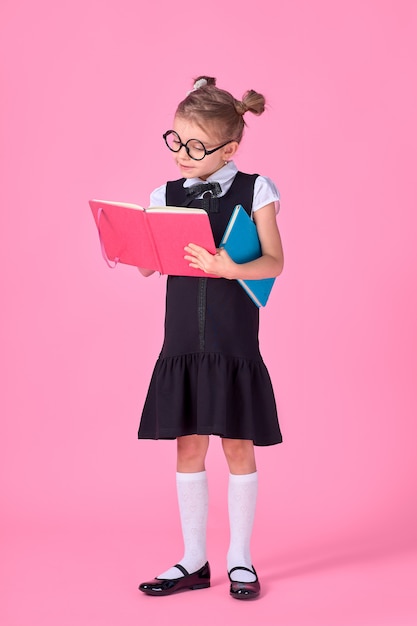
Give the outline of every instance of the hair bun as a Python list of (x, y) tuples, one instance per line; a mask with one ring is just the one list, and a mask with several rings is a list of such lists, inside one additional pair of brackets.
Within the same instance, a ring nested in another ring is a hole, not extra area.
[(242, 116), (248, 111), (248, 106), (243, 101), (235, 100), (235, 108), (237, 113)]
[[(194, 87), (197, 89), (202, 86), (215, 86), (216, 84), (216, 79), (213, 77), (211, 77), (203, 75), (204, 76), (198, 76), (198, 77), (194, 79)], [(198, 86), (197, 85), (196, 87), (197, 83), (199, 83)]]
[(206, 86), (207, 86), (207, 80), (204, 78), (202, 78), (195, 81), (193, 86), (193, 90), (196, 90), (201, 87)]
[[(249, 90), (244, 93), (242, 100), (238, 105), (240, 106), (241, 116), (248, 111), (256, 115), (259, 115), (263, 113), (265, 109), (265, 100), (264, 96), (253, 90)], [(238, 113), (240, 108), (237, 108)]]
[(194, 79), (193, 87), (189, 92), (188, 90), (187, 95), (189, 95), (195, 91), (203, 87), (210, 86), (215, 86), (216, 82), (216, 79), (211, 77), (205, 76), (200, 76)]

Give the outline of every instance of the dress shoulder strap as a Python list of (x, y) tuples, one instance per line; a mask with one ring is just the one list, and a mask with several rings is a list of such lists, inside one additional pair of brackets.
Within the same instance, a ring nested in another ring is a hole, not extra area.
[(173, 181), (168, 181), (166, 187), (166, 204), (169, 206), (181, 206), (185, 200), (186, 196), (186, 191), (183, 186), (185, 179), (184, 178)]
[(230, 189), (224, 197), (228, 202), (234, 205), (237, 204), (241, 204), (250, 217), (251, 216), (252, 210), (254, 191), (255, 182), (259, 175), (257, 174), (249, 174), (238, 171)]

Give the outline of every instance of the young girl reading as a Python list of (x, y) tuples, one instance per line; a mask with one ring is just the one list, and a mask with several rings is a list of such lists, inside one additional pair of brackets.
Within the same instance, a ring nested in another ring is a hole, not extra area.
[[(239, 172), (232, 160), (241, 140), (245, 124), (244, 115), (249, 111), (259, 116), (264, 110), (265, 98), (252, 90), (247, 92), (239, 102), (230, 93), (216, 87), (216, 79), (203, 76), (195, 80), (193, 89), (178, 106), (172, 128), (162, 135), (179, 168), (182, 178), (159, 187), (151, 194), (150, 205), (203, 207), (208, 213), (215, 241), (218, 247), (235, 205), (241, 204), (256, 223), (263, 256), (251, 262), (236, 265), (224, 249), (218, 249), (214, 255), (192, 242), (185, 247), (184, 255), (191, 267), (199, 268), (212, 277), (168, 277), (164, 343), (153, 373), (138, 432), (139, 438), (177, 439), (177, 491), (184, 544), (184, 555), (178, 563), (152, 580), (141, 584), (139, 589), (148, 595), (168, 595), (180, 590), (210, 587), (210, 570), (206, 553), (206, 536), (208, 493), (205, 461), (210, 435), (220, 436), (230, 473), (228, 497), (230, 544), (227, 556), (227, 567), (232, 598), (249, 599), (259, 596), (260, 583), (252, 562), (250, 544), (256, 504), (258, 478), (253, 447), (277, 444), (282, 441), (271, 380), (260, 354), (258, 340), (259, 310), (235, 279), (257, 279), (279, 276), (283, 267), (283, 252), (276, 219), (280, 196), (270, 178)], [(141, 273), (147, 276), (153, 272), (142, 268)]]

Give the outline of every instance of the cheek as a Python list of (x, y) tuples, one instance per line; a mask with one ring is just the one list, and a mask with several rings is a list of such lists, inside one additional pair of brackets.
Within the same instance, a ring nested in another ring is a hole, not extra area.
[(219, 165), (217, 164), (222, 161), (221, 157), (219, 153), (215, 153), (211, 155), (210, 155), (207, 157), (205, 159), (209, 167), (215, 166)]

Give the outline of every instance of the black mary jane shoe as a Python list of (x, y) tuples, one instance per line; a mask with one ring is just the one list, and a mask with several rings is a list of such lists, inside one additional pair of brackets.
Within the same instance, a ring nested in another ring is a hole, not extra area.
[(151, 581), (140, 584), (139, 590), (149, 595), (158, 596), (162, 596), (169, 595), (182, 590), (193, 590), (206, 588), (210, 587), (210, 567), (208, 561), (202, 568), (195, 572), (190, 574), (182, 565), (176, 563), (175, 567), (184, 575), (182, 577), (174, 579), (168, 579), (156, 578)]
[[(234, 598), (238, 599), (245, 600), (253, 599), (259, 596), (260, 592), (260, 584), (255, 570), (252, 565), (252, 569), (247, 568), (242, 566), (238, 566), (232, 568), (228, 573), (229, 579), (231, 583), (230, 590), (230, 595)], [(256, 580), (252, 582), (242, 582), (231, 580), (231, 573), (237, 570), (242, 570), (247, 571), (255, 575)]]

